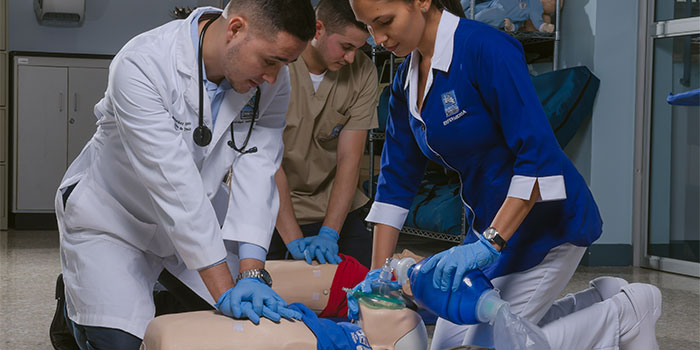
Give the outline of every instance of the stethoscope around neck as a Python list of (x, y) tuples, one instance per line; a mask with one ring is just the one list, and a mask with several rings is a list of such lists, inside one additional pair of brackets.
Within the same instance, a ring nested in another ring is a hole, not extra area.
[[(203, 41), (207, 28), (215, 21), (218, 16), (209, 20), (204, 26), (199, 36), (198, 55), (199, 95), (199, 124), (195, 129), (193, 133), (194, 142), (199, 146), (204, 147), (210, 144), (212, 137), (212, 130), (204, 124), (203, 111), (203, 95), (204, 91), (203, 68)], [(257, 119), (261, 92), (259, 87), (256, 87), (255, 99), (254, 101), (253, 114), (246, 137), (240, 148), (235, 145), (233, 121), (230, 126), (230, 133), (231, 139), (227, 144), (234, 150), (242, 154), (254, 153), (257, 152), (257, 147), (253, 147), (245, 149), (251, 136), (255, 121)]]

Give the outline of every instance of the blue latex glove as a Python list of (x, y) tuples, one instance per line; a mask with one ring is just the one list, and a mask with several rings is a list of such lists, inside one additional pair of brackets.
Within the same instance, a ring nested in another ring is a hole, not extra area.
[(240, 280), (234, 287), (228, 290), (220, 296), (215, 306), (221, 313), (227, 316), (239, 319), (244, 318), (248, 318), (255, 324), (259, 324), (260, 316), (265, 317), (275, 322), (280, 321), (281, 317), (289, 319), (301, 319), (302, 315), (298, 312), (288, 308), (286, 302), (273, 290), (259, 279), (253, 277), (249, 277)]
[(286, 244), (287, 249), (292, 256), (294, 260), (300, 260), (305, 258), (304, 253), (304, 251), (306, 247), (306, 242), (303, 237), (294, 240)]
[[(358, 301), (354, 298), (353, 293), (359, 290), (365, 293), (370, 293), (372, 290), (372, 283), (378, 280), (382, 268), (369, 271), (364, 280), (357, 285), (350, 291), (346, 292), (346, 296), (348, 308), (348, 318), (352, 320), (359, 320), (359, 306)], [(392, 281), (391, 284), (400, 289), (400, 284), (396, 281)]]
[(306, 247), (304, 253), (307, 263), (311, 264), (314, 257), (322, 264), (328, 263), (335, 264), (339, 264), (342, 260), (338, 255), (338, 243), (339, 235), (336, 231), (329, 227), (324, 225), (321, 228), (318, 235), (305, 238)]
[(434, 255), (421, 267), (421, 273), (427, 273), (435, 266), (433, 278), (433, 287), (439, 288), (443, 291), (447, 291), (451, 287), (452, 291), (456, 291), (461, 282), (465, 273), (471, 270), (483, 267), (493, 262), (500, 256), (500, 252), (489, 242), (479, 234), (479, 241), (464, 245), (453, 247), (447, 250)]

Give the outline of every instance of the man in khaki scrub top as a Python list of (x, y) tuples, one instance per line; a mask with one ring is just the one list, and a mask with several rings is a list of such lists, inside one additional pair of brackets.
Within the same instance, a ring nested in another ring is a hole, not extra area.
[(361, 160), (368, 130), (377, 127), (376, 105), (375, 101), (378, 84), (376, 70), (370, 59), (358, 49), (365, 44), (369, 34), (365, 26), (357, 21), (347, 0), (321, 0), (316, 7), (316, 35), (297, 61), (288, 65), (292, 89), (283, 140), (285, 148), (282, 166), (275, 177), (280, 195), (280, 210), (267, 259), (305, 259), (310, 263), (313, 258), (322, 263), (340, 263), (338, 252), (355, 257), (362, 264), (369, 267), (371, 262), (372, 239), (371, 232), (367, 230), (358, 209), (369, 200), (357, 187)]

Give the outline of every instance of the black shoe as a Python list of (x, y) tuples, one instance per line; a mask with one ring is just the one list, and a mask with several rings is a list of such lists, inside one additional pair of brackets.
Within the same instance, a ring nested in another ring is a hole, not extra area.
[(49, 331), (50, 340), (55, 350), (78, 350), (79, 348), (67, 323), (65, 315), (65, 295), (64, 284), (62, 274), (57, 277), (55, 297), (57, 301), (57, 306)]

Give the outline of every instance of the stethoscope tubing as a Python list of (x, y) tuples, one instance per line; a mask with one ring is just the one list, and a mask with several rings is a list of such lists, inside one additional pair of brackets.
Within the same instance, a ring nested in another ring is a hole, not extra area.
[[(207, 21), (202, 30), (199, 37), (198, 50), (198, 57), (199, 95), (198, 125), (193, 134), (194, 141), (198, 146), (205, 147), (211, 142), (212, 136), (212, 131), (204, 123), (203, 98), (204, 100), (204, 83), (203, 70), (204, 66), (203, 59), (203, 44), (205, 33), (208, 28), (218, 17), (218, 16)], [(260, 88), (256, 87), (253, 115), (250, 124), (245, 140), (240, 148), (236, 147), (234, 138), (233, 125), (233, 121), (230, 126), (230, 131), (231, 139), (227, 144), (234, 150), (242, 154), (253, 153), (257, 152), (257, 147), (253, 147), (246, 149), (248, 143), (251, 136), (255, 121), (258, 117), (260, 97), (261, 93)]]

